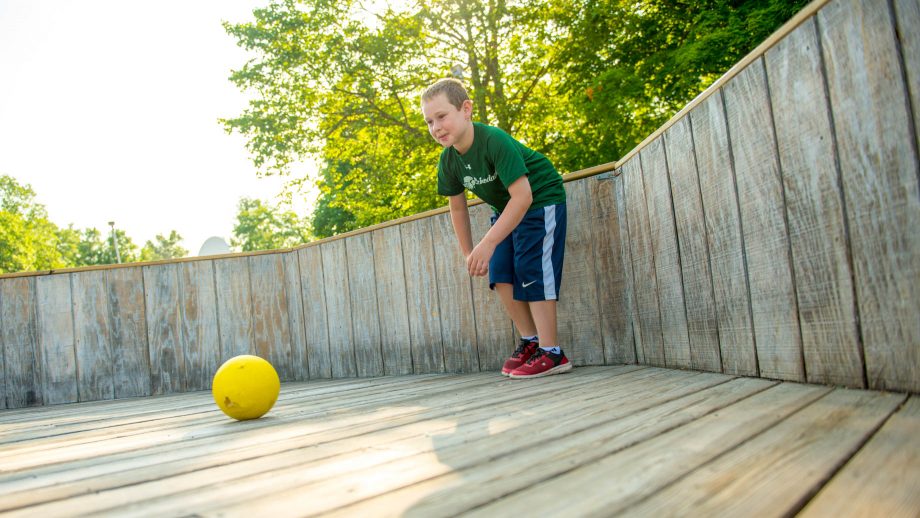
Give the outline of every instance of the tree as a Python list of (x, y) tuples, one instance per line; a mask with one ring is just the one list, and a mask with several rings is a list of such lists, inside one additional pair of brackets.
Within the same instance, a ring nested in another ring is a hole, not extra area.
[(299, 218), (293, 211), (286, 211), (279, 207), (272, 207), (257, 199), (241, 198), (238, 207), (237, 222), (233, 230), (232, 246), (245, 252), (249, 251), (268, 250), (292, 247), (308, 241), (311, 237), (307, 220)]
[(424, 87), (455, 69), (467, 75), (479, 119), (528, 138), (546, 133), (527, 129), (557, 118), (566, 106), (546, 101), (553, 66), (549, 61), (551, 42), (558, 36), (552, 23), (547, 23), (547, 4), (501, 0), (464, 0), (447, 4), (423, 0), (409, 3), (402, 9), (368, 14), (355, 0), (341, 2), (280, 0), (254, 12), (255, 22), (224, 26), (242, 47), (258, 55), (230, 77), (239, 88), (259, 93), (240, 117), (223, 120), (226, 129), (244, 134), (255, 164), (266, 174), (289, 174), (291, 164), (307, 156), (317, 158), (325, 165), (318, 181), (321, 194), (322, 222), (328, 214), (351, 215), (357, 228), (445, 204), (435, 191), (435, 164), (440, 150), (427, 133), (421, 114), (419, 96)]
[(181, 235), (177, 231), (172, 230), (169, 235), (165, 237), (161, 234), (157, 234), (154, 241), (147, 241), (140, 252), (139, 261), (152, 261), (179, 258), (188, 256), (188, 251), (177, 244), (182, 241)]
[(58, 248), (57, 227), (48, 219), (45, 207), (35, 201), (35, 193), (31, 186), (18, 183), (12, 176), (0, 175), (0, 273), (61, 268), (68, 265)]
[(704, 0), (698, 1), (676, 0), (560, 0), (557, 20), (567, 36), (554, 50), (564, 78), (561, 89), (566, 95), (577, 124), (570, 124), (554, 148), (554, 157), (563, 168), (578, 169), (619, 159), (659, 127), (804, 6), (809, 0)]
[[(77, 260), (75, 266), (118, 264), (118, 259), (110, 233), (104, 234), (95, 228), (88, 228), (83, 230), (80, 240), (77, 246)], [(138, 261), (137, 247), (123, 230), (116, 229), (115, 232), (119, 255), (122, 263), (134, 262)]]

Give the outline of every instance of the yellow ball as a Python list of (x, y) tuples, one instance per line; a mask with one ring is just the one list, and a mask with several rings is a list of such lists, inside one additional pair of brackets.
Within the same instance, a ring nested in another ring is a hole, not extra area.
[(217, 371), (212, 382), (212, 392), (215, 402), (226, 415), (238, 420), (257, 419), (269, 411), (276, 401), (280, 391), (280, 380), (275, 370), (269, 362), (259, 357), (251, 355), (241, 355), (227, 360)]

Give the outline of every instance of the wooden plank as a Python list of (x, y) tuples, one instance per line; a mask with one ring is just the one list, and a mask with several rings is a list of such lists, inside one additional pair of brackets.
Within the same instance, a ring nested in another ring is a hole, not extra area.
[(222, 259), (214, 261), (221, 354), (221, 363), (238, 355), (257, 354), (253, 343), (251, 285), (248, 257)]
[[(746, 451), (741, 445), (770, 429), (826, 393), (828, 389), (811, 386), (799, 386), (787, 383), (779, 385), (737, 402), (717, 412), (698, 419), (592, 462), (582, 464), (551, 480), (556, 493), (540, 491), (540, 484), (527, 487), (491, 504), (476, 509), (471, 516), (501, 516), (527, 502), (547, 515), (562, 515), (580, 516), (596, 513), (610, 516), (631, 513), (637, 516), (660, 516), (664, 513), (642, 514), (629, 507), (648, 497), (655, 498), (680, 482), (685, 475), (700, 467), (704, 469), (725, 452)], [(745, 478), (746, 471), (722, 471), (726, 483)], [(693, 501), (668, 507), (672, 512), (689, 508)], [(619, 441), (617, 436), (608, 434), (608, 440)], [(748, 498), (735, 498), (743, 506)], [(789, 464), (798, 466), (801, 471), (809, 472), (793, 461)], [(558, 499), (558, 494), (566, 494), (566, 499)], [(784, 500), (774, 499), (774, 505)]]
[(90, 401), (114, 398), (113, 354), (109, 331), (110, 327), (107, 300), (107, 289), (105, 283), (105, 270), (71, 273), (73, 292), (73, 311), (78, 391), (80, 401)]
[(406, 288), (410, 329), (410, 341), (412, 349), (413, 367), (416, 373), (444, 372), (444, 360), (443, 356), (436, 272), (430, 219), (420, 219), (400, 226), (406, 277)]
[(903, 517), (915, 516), (920, 506), (920, 398), (913, 396), (902, 408), (898, 410), (855, 456), (847, 462), (807, 505), (798, 516), (804, 517), (870, 516)]
[[(632, 412), (624, 415), (621, 410), (611, 409), (616, 419), (608, 420), (586, 417), (592, 425), (588, 428), (571, 426), (571, 422), (548, 424), (551, 440), (541, 443), (541, 454), (518, 458), (513, 462), (476, 461), (477, 453), (469, 452), (466, 458), (459, 458), (461, 448), (454, 444), (438, 449), (438, 462), (456, 466), (455, 470), (422, 480), (423, 471), (406, 469), (381, 483), (391, 486), (391, 491), (337, 510), (331, 516), (364, 515), (375, 509), (385, 509), (394, 515), (433, 516), (457, 516), (462, 512), (495, 502), (492, 507), (501, 506), (501, 499), (534, 485), (553, 484), (556, 477), (577, 466), (590, 463), (634, 444), (652, 438), (666, 430), (683, 425), (709, 412), (716, 411), (766, 388), (770, 383), (764, 380), (738, 380), (713, 386), (704, 384), (712, 375), (694, 377), (685, 381), (697, 389), (683, 393), (668, 380), (656, 379), (655, 384), (672, 394), (665, 398), (648, 390), (651, 378), (644, 384), (628, 384), (635, 394), (653, 399), (652, 407), (631, 399), (627, 404)], [(476, 442), (484, 445), (476, 449), (494, 454), (512, 454), (513, 442), (477, 438)], [(604, 392), (604, 399), (616, 397), (620, 390)], [(607, 480), (616, 479), (615, 474), (608, 473), (600, 478)], [(518, 430), (511, 430), (508, 439), (514, 439)], [(569, 515), (563, 509), (552, 515)], [(477, 487), (475, 492), (466, 491), (470, 487)], [(603, 515), (603, 510), (598, 508), (597, 513)], [(393, 469), (386, 465), (380, 469)]]
[(34, 278), (15, 278), (0, 280), (0, 339), (4, 363), (3, 368), (6, 385), (4, 394), (5, 408), (18, 408), (43, 404), (42, 387), (42, 366), (41, 351), (37, 340), (35, 282)]
[(650, 143), (640, 154), (648, 208), (652, 250), (654, 254), (665, 359), (668, 367), (691, 368), (691, 354), (687, 321), (687, 310), (684, 298), (680, 259), (680, 245), (677, 239), (664, 143), (662, 138)]
[(901, 48), (900, 52), (904, 67), (907, 89), (910, 95), (911, 105), (913, 110), (914, 136), (917, 140), (916, 145), (920, 149), (920, 96), (920, 57), (920, 35), (916, 29), (920, 24), (920, 4), (915, 0), (894, 0), (894, 7), (897, 25), (897, 35)]
[(284, 294), (288, 309), (288, 324), (290, 332), (291, 347), (292, 373), (294, 380), (301, 381), (309, 378), (309, 366), (306, 351), (306, 345), (303, 304), (301, 296), (302, 292), (300, 269), (297, 254), (293, 252), (282, 254), (284, 273)]
[(628, 235), (626, 231), (625, 204), (618, 204), (616, 190), (622, 190), (622, 180), (619, 176), (601, 179), (595, 178), (585, 181), (590, 202), (590, 211), (588, 227), (594, 247), (594, 270), (596, 275), (598, 306), (598, 314), (606, 364), (628, 364), (637, 362), (632, 326), (632, 284), (631, 263), (628, 253)]
[(310, 379), (328, 378), (332, 376), (332, 364), (329, 349), (329, 341), (325, 299), (323, 265), (320, 247), (301, 248), (297, 253), (300, 267), (305, 333), (305, 344)]
[(567, 233), (565, 243), (565, 257), (563, 263), (562, 279), (557, 306), (557, 324), (559, 345), (563, 347), (568, 358), (576, 365), (601, 365), (605, 364), (603, 341), (599, 339), (601, 334), (596, 279), (594, 268), (595, 251), (590, 226), (591, 201), (588, 197), (586, 182), (591, 180), (583, 180), (566, 184), (567, 210)]
[[(506, 313), (498, 295), (489, 288), (489, 281), (487, 277), (471, 277), (471, 286), (480, 369), (484, 371), (498, 371), (514, 350), (517, 342), (515, 338), (513, 323)], [(469, 208), (471, 231), (474, 243), (478, 243), (490, 228), (491, 208), (484, 203)]]
[[(2, 286), (0, 286), (0, 410), (7, 408), (8, 390), (12, 390), (12, 388), (7, 389), (6, 378), (7, 363), (6, 358), (6, 346), (3, 337), (3, 295)], [(13, 370), (14, 367), (10, 366), (8, 370)]]
[(181, 356), (180, 362), (184, 374), (183, 381), (186, 390), (207, 390), (211, 388), (213, 377), (221, 363), (221, 347), (218, 320), (218, 308), (215, 281), (214, 261), (201, 261), (178, 264), (177, 272), (179, 292), (177, 299), (181, 346), (175, 352)]
[[(847, 460), (904, 399), (904, 395), (845, 390), (840, 389), (819, 400), (780, 423), (772, 429), (748, 441), (661, 491), (639, 505), (629, 509), (628, 513), (637, 516), (654, 516), (668, 509), (681, 509), (682, 513), (698, 516), (741, 516), (790, 515), (823, 484), (827, 477)], [(855, 515), (848, 506), (846, 515)], [(845, 499), (852, 503), (852, 494)]]
[(357, 373), (360, 377), (381, 376), (385, 373), (382, 353), (377, 291), (376, 287), (377, 277), (375, 266), (373, 238), (372, 234), (362, 234), (344, 241), (346, 250), (348, 279), (351, 301), (351, 313), (354, 332), (354, 345)]
[(344, 377), (353, 377), (357, 375), (357, 369), (352, 324), (350, 285), (348, 277), (348, 267), (345, 243), (343, 239), (325, 244), (320, 247), (322, 255), (326, 306), (328, 323), (329, 341), (329, 347), (332, 364), (332, 374), (333, 378)]
[(625, 195), (634, 281), (633, 291), (636, 299), (636, 319), (639, 329), (636, 333), (637, 347), (641, 347), (640, 361), (650, 365), (665, 366), (665, 355), (663, 347), (661, 321), (658, 300), (658, 289), (645, 192), (642, 175), (642, 166), (639, 156), (624, 164), (622, 172)]
[(733, 153), (748, 271), (756, 349), (761, 376), (778, 379), (805, 381), (798, 317), (781, 178), (777, 156), (763, 61), (758, 59), (723, 88), (731, 146)]
[(431, 218), (434, 257), (440, 314), (444, 316), (441, 320), (441, 328), (445, 367), (447, 372), (478, 372), (480, 368), (472, 295), (471, 278), (466, 267), (465, 260), (459, 248), (448, 213)]
[(52, 275), (36, 278), (35, 285), (37, 306), (36, 315), (38, 344), (42, 361), (42, 391), (44, 404), (75, 403), (78, 399), (76, 360), (70, 274), (63, 275)]
[(665, 150), (673, 200), (677, 239), (679, 243), (679, 262), (682, 275), (690, 353), (690, 367), (696, 369), (718, 372), (722, 370), (717, 321), (705, 220), (696, 161), (690, 116), (676, 122), (664, 135)]
[(180, 294), (184, 292), (177, 275), (180, 266), (175, 264), (160, 265), (143, 267), (145, 291), (145, 312), (147, 324), (147, 341), (149, 345), (151, 394), (158, 395), (186, 391), (186, 361), (181, 339), (180, 320)]
[(726, 373), (753, 376), (759, 376), (751, 315), (750, 295), (744, 253), (744, 244), (732, 161), (722, 96), (721, 92), (716, 92), (689, 114), (699, 177), (701, 198), (712, 271), (714, 300), (718, 324), (722, 370)]
[(861, 388), (865, 386), (857, 323), (842, 196), (815, 23), (809, 19), (765, 55), (783, 181), (806, 371), (809, 382)]
[(373, 232), (374, 268), (376, 272), (379, 320), (384, 369), (385, 375), (401, 375), (413, 372), (408, 313), (402, 242), (399, 227), (391, 226)]
[(106, 270), (106, 281), (108, 300), (108, 322), (110, 326), (108, 333), (112, 346), (114, 392), (115, 398), (147, 396), (151, 394), (151, 372), (147, 339), (144, 278), (142, 268), (122, 268)]
[(270, 362), (282, 381), (294, 381), (292, 361), (289, 312), (285, 294), (284, 267), (281, 254), (272, 254), (248, 257), (252, 286), (252, 317), (254, 348), (256, 354)]
[(636, 362), (640, 364), (645, 363), (644, 349), (642, 344), (641, 329), (638, 316), (638, 305), (635, 292), (636, 280), (633, 268), (633, 260), (630, 247), (632, 240), (629, 229), (628, 207), (625, 192), (625, 185), (624, 172), (621, 168), (615, 178), (615, 194), (619, 217), (619, 230), (621, 238), (619, 246), (623, 264), (624, 280), (624, 307), (623, 312), (628, 315), (630, 332), (636, 357)]
[(920, 323), (916, 308), (920, 306), (920, 222), (920, 187), (918, 181), (917, 143), (911, 128), (910, 112), (889, 4), (870, 1), (842, 0), (829, 4), (818, 13), (818, 22), (841, 170), (854, 267), (857, 299), (869, 387), (920, 392)]

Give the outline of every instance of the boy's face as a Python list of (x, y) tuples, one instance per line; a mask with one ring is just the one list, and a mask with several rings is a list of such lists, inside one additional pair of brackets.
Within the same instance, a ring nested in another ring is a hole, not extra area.
[(442, 146), (447, 147), (465, 143), (471, 127), (470, 120), (472, 104), (470, 100), (466, 100), (459, 110), (449, 102), (445, 94), (440, 94), (422, 103), (422, 111), (430, 134)]

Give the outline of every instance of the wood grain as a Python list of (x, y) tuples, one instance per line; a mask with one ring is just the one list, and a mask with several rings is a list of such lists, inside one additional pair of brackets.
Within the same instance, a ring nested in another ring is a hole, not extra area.
[(432, 235), (440, 315), (444, 316), (441, 322), (441, 328), (445, 367), (447, 372), (476, 372), (480, 371), (476, 328), (474, 314), (471, 283), (471, 278), (465, 266), (465, 260), (460, 251), (448, 213), (432, 217)]
[(385, 375), (397, 375), (413, 373), (405, 276), (403, 261), (403, 248), (399, 227), (394, 226), (381, 229), (373, 232), (374, 265), (377, 283), (376, 287), (384, 371)]
[(664, 148), (664, 137), (650, 143), (640, 154), (646, 193), (646, 201), (648, 206), (651, 242), (658, 285), (659, 306), (666, 366), (680, 368), (691, 368), (691, 353), (687, 321), (687, 309), (685, 301), (680, 259), (680, 246), (678, 242), (674, 217), (667, 160)]
[(619, 216), (619, 230), (621, 239), (619, 246), (623, 263), (624, 281), (624, 312), (628, 315), (630, 331), (632, 338), (637, 363), (641, 364), (645, 363), (645, 359), (638, 314), (638, 305), (635, 291), (636, 279), (633, 267), (634, 262), (632, 257), (631, 248), (632, 240), (629, 229), (628, 205), (625, 194), (625, 181), (622, 170), (619, 170), (615, 180), (615, 193)]
[(809, 19), (765, 55), (772, 102), (784, 188), (806, 372), (809, 382), (861, 388), (865, 386), (863, 378), (863, 362), (860, 347), (842, 195), (815, 24)]
[(267, 360), (272, 364), (282, 381), (294, 381), (293, 371), (288, 301), (285, 295), (285, 279), (284, 266), (281, 254), (272, 254), (248, 257), (252, 287), (252, 318), (254, 347), (257, 355)]
[(733, 153), (746, 255), (758, 360), (761, 376), (778, 379), (805, 381), (801, 341), (783, 197), (783, 189), (777, 157), (763, 61), (758, 60), (737, 76), (723, 88), (731, 146)]
[(79, 401), (91, 401), (114, 398), (113, 356), (111, 339), (108, 331), (110, 327), (108, 320), (107, 293), (104, 270), (84, 272), (71, 273), (73, 292), (73, 312)]
[(719, 345), (718, 324), (714, 299), (706, 225), (699, 182), (690, 117), (686, 117), (673, 125), (664, 135), (668, 169), (671, 187), (680, 257), (679, 263), (682, 275), (690, 350), (690, 365), (693, 369), (721, 372), (721, 355)]
[(35, 283), (37, 306), (38, 343), (43, 361), (42, 376), (42, 390), (44, 403), (49, 405), (74, 402), (78, 401), (77, 369), (75, 347), (75, 338), (71, 292), (71, 274), (37, 277)]
[(332, 376), (335, 378), (356, 376), (358, 372), (356, 364), (355, 349), (353, 337), (351, 299), (345, 241), (340, 240), (324, 244), (320, 247), (322, 255), (324, 278), (324, 286), (328, 325), (330, 357), (332, 364)]
[(221, 353), (221, 363), (238, 355), (257, 354), (253, 343), (251, 282), (248, 257), (214, 260)]
[(214, 261), (199, 261), (179, 264), (177, 272), (179, 291), (177, 303), (181, 345), (176, 353), (183, 355), (181, 362), (185, 373), (184, 382), (187, 390), (210, 390), (214, 375), (221, 364), (221, 348), (215, 276)]
[(911, 130), (910, 109), (889, 6), (886, 2), (840, 0), (829, 4), (818, 13), (818, 23), (833, 116), (851, 243), (857, 299), (869, 386), (873, 388), (920, 391), (920, 318), (916, 318), (920, 300), (920, 201), (916, 139)]
[(563, 347), (569, 360), (576, 365), (604, 365), (604, 346), (600, 330), (596, 275), (594, 270), (595, 244), (592, 239), (590, 214), (593, 202), (588, 198), (587, 183), (592, 179), (566, 183), (567, 227), (561, 286), (557, 306), (557, 324), (559, 345)]
[(444, 361), (441, 334), (441, 316), (439, 309), (436, 270), (433, 256), (434, 252), (430, 219), (420, 219), (400, 226), (405, 266), (407, 299), (414, 373), (423, 373), (444, 372)]
[[(841, 390), (837, 390), (784, 420), (768, 433), (759, 435), (692, 473), (635, 507), (629, 509), (629, 513), (638, 516), (657, 516), (662, 510), (680, 508), (682, 512), (697, 516), (740, 516), (786, 515), (795, 513), (797, 503), (806, 499), (824, 483), (823, 477), (845, 462), (904, 399), (903, 395)], [(848, 507), (846, 514), (852, 515), (852, 507)]]
[(142, 267), (107, 270), (105, 278), (108, 298), (108, 333), (112, 346), (114, 393), (115, 398), (147, 396), (151, 394), (151, 376), (146, 324), (145, 297), (144, 292), (145, 288)]
[(910, 97), (913, 114), (915, 145), (920, 149), (920, 96), (920, 35), (916, 29), (920, 24), (920, 4), (915, 0), (893, 0), (896, 19), (897, 35), (901, 50), (900, 54), (903, 61), (907, 87)]
[(319, 247), (302, 248), (297, 252), (300, 268), (305, 331), (306, 354), (308, 359), (309, 375), (311, 379), (332, 377), (332, 362), (330, 357), (328, 328), (326, 310), (323, 267), (321, 251)]
[(594, 269), (596, 276), (598, 307), (598, 316), (606, 364), (630, 364), (637, 362), (633, 332), (631, 284), (632, 286), (631, 263), (628, 253), (628, 235), (626, 231), (625, 205), (617, 201), (617, 189), (622, 190), (622, 179), (618, 177), (585, 179), (590, 202), (587, 226), (594, 244)]
[(290, 332), (291, 362), (292, 375), (294, 380), (301, 381), (309, 378), (309, 365), (306, 350), (306, 344), (301, 279), (298, 256), (294, 251), (282, 254), (284, 273), (284, 294), (288, 310), (288, 324)]
[(882, 427), (857, 454), (838, 471), (798, 516), (804, 517), (873, 516), (900, 517), (915, 516), (920, 506), (920, 479), (910, 474), (920, 473), (920, 452), (915, 443), (920, 434), (920, 398), (913, 396)]
[[(488, 277), (471, 277), (472, 299), (478, 348), (480, 369), (484, 371), (495, 371), (500, 370), (504, 362), (513, 352), (517, 342), (515, 338), (513, 325), (504, 308), (497, 293), (490, 289)], [(469, 210), (473, 242), (478, 243), (490, 228), (491, 208), (484, 204), (472, 206)], [(456, 241), (453, 246), (459, 248)]]
[(637, 347), (641, 346), (640, 360), (648, 365), (665, 366), (666, 362), (662, 339), (662, 327), (658, 301), (658, 285), (652, 243), (640, 155), (625, 164), (623, 168), (624, 187), (630, 240), (630, 255), (632, 259), (634, 282), (633, 291), (636, 297), (637, 321), (640, 330), (636, 332), (637, 340)]
[(739, 206), (721, 91), (716, 93), (688, 114), (691, 122), (703, 213), (713, 279), (713, 290), (723, 372), (731, 374), (759, 376), (751, 315), (751, 307)]
[(377, 275), (375, 267), (373, 236), (369, 234), (361, 234), (345, 240), (348, 274), (354, 334), (354, 344), (357, 372), (360, 377), (381, 376), (385, 373), (382, 351), (377, 290)]
[(4, 364), (2, 369), (5, 380), (4, 401), (4, 408), (19, 408), (43, 404), (42, 387), (42, 375), (43, 363), (37, 338), (36, 315), (35, 278), (13, 278), (0, 281), (0, 341)]
[(188, 388), (186, 365), (186, 356), (182, 342), (180, 324), (180, 294), (184, 292), (178, 278), (179, 265), (173, 264), (160, 265), (143, 267), (145, 291), (145, 312), (147, 323), (147, 341), (149, 348), (151, 394), (156, 395), (183, 392)]

